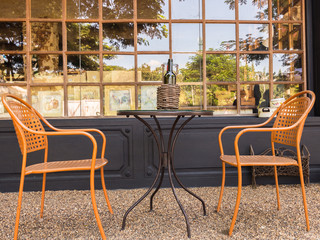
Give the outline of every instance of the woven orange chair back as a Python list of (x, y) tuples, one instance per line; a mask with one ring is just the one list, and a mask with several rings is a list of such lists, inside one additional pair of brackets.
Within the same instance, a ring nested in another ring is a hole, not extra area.
[(37, 131), (45, 131), (40, 119), (33, 108), (28, 104), (24, 101), (12, 95), (6, 94), (8, 95), (3, 96), (2, 99), (4, 106), (9, 113), (12, 119), (21, 151), (23, 154), (24, 148), (24, 144), (26, 144), (26, 153), (32, 152), (43, 149), (47, 147), (47, 136), (36, 135), (22, 128), (22, 125), (32, 130)]
[[(293, 98), (287, 102), (286, 102), (281, 106), (276, 119), (273, 126), (275, 128), (289, 127), (296, 123), (298, 123), (296, 127), (290, 130), (282, 131), (276, 131), (271, 134), (271, 138), (272, 142), (283, 144), (291, 146), (296, 146), (300, 141), (305, 120), (312, 107), (314, 102), (310, 98), (305, 96), (301, 97), (297, 97), (293, 96)], [(300, 93), (296, 95), (301, 95)]]

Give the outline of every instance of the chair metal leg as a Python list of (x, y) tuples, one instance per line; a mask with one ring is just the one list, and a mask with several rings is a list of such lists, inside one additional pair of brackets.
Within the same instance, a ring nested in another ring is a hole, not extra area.
[(275, 180), (276, 188), (277, 200), (278, 210), (280, 210), (280, 199), (279, 190), (278, 179), (277, 170), (277, 166), (274, 166), (274, 172)]
[(300, 177), (301, 187), (302, 192), (303, 200), (305, 215), (306, 219), (307, 231), (311, 230), (310, 229), (308, 214), (307, 204), (305, 190), (303, 174), (303, 172), (301, 164), (299, 164), (299, 173)]
[(95, 195), (94, 180), (94, 170), (91, 170), (90, 177), (90, 190), (92, 203), (95, 216), (100, 233), (103, 240), (106, 240), (106, 238), (101, 222), (98, 211), (96, 201)]
[(110, 213), (113, 214), (113, 212), (108, 196), (107, 191), (105, 185), (104, 172), (104, 168), (102, 167), (101, 166), (100, 171), (101, 181), (104, 194), (107, 204), (108, 208)]
[(23, 191), (24, 183), (24, 177), (25, 177), (24, 173), (24, 169), (22, 169), (22, 173), (23, 172), (21, 175), (19, 191), (18, 202), (16, 217), (15, 227), (14, 234), (14, 240), (17, 240), (18, 238), (18, 233), (19, 223), (20, 215), (22, 200)]
[(222, 180), (220, 194), (217, 208), (217, 212), (221, 211), (220, 210), (221, 205), (222, 201), (223, 194), (224, 190), (225, 180), (225, 162), (222, 162)]
[(40, 217), (41, 218), (43, 218), (44, 202), (45, 196), (46, 177), (46, 173), (44, 173), (43, 176), (42, 189), (41, 202)]
[(234, 213), (231, 224), (229, 231), (229, 236), (231, 236), (233, 231), (233, 230), (236, 220), (239, 208), (241, 196), (242, 182), (242, 175), (241, 166), (238, 166), (238, 190), (236, 202)]

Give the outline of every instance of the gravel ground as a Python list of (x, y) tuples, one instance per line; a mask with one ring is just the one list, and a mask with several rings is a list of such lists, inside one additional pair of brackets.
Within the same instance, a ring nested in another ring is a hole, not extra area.
[[(237, 189), (233, 187), (226, 187), (221, 211), (219, 213), (215, 211), (218, 199), (220, 188), (214, 187), (192, 188), (191, 190), (203, 198), (207, 206), (208, 216), (203, 216), (200, 202), (180, 189), (176, 191), (189, 217), (192, 239), (298, 239), (320, 239), (320, 184), (312, 184), (306, 188), (311, 231), (307, 232), (306, 227), (300, 185), (280, 185), (281, 211), (277, 210), (275, 186), (259, 186), (254, 190), (250, 185), (243, 188), (241, 202), (237, 220), (232, 237), (227, 235), (233, 213)], [(121, 230), (122, 217), (127, 210), (147, 189), (135, 189), (133, 190), (108, 190), (109, 196), (114, 212), (113, 216), (109, 213), (101, 190), (96, 191), (97, 202), (104, 229), (108, 239), (126, 240), (135, 239), (149, 240), (154, 239), (188, 239), (184, 218), (174, 198), (170, 189), (160, 189), (154, 200), (154, 211), (148, 212), (149, 197), (140, 203), (128, 216), (125, 230)], [(39, 219), (41, 192), (24, 192), (19, 229), (19, 239), (101, 239), (92, 208), (89, 191), (47, 191), (43, 221)], [(0, 193), (1, 206), (0, 211), (0, 239), (12, 239), (18, 193)]]

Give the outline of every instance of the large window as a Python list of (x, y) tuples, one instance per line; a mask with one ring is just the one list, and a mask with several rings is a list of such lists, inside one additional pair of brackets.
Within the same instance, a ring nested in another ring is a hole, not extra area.
[[(178, 83), (181, 87), (180, 109), (212, 109), (216, 115), (227, 114), (255, 114), (259, 106), (267, 106), (271, 98), (285, 98), (301, 90), (306, 88), (304, 1), (300, 0), (14, 0), (0, 0), (0, 93), (8, 92), (18, 95), (29, 102), (44, 115), (48, 117), (94, 117), (115, 116), (118, 109), (156, 109), (156, 88), (161, 85), (167, 59), (173, 58)], [(0, 104), (0, 117), (7, 117), (6, 112)]]

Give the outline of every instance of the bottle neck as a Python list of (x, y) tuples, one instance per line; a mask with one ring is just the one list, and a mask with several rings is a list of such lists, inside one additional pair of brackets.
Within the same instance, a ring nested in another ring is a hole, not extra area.
[(173, 61), (171, 58), (168, 62), (167, 69), (168, 72), (172, 72), (173, 70)]

